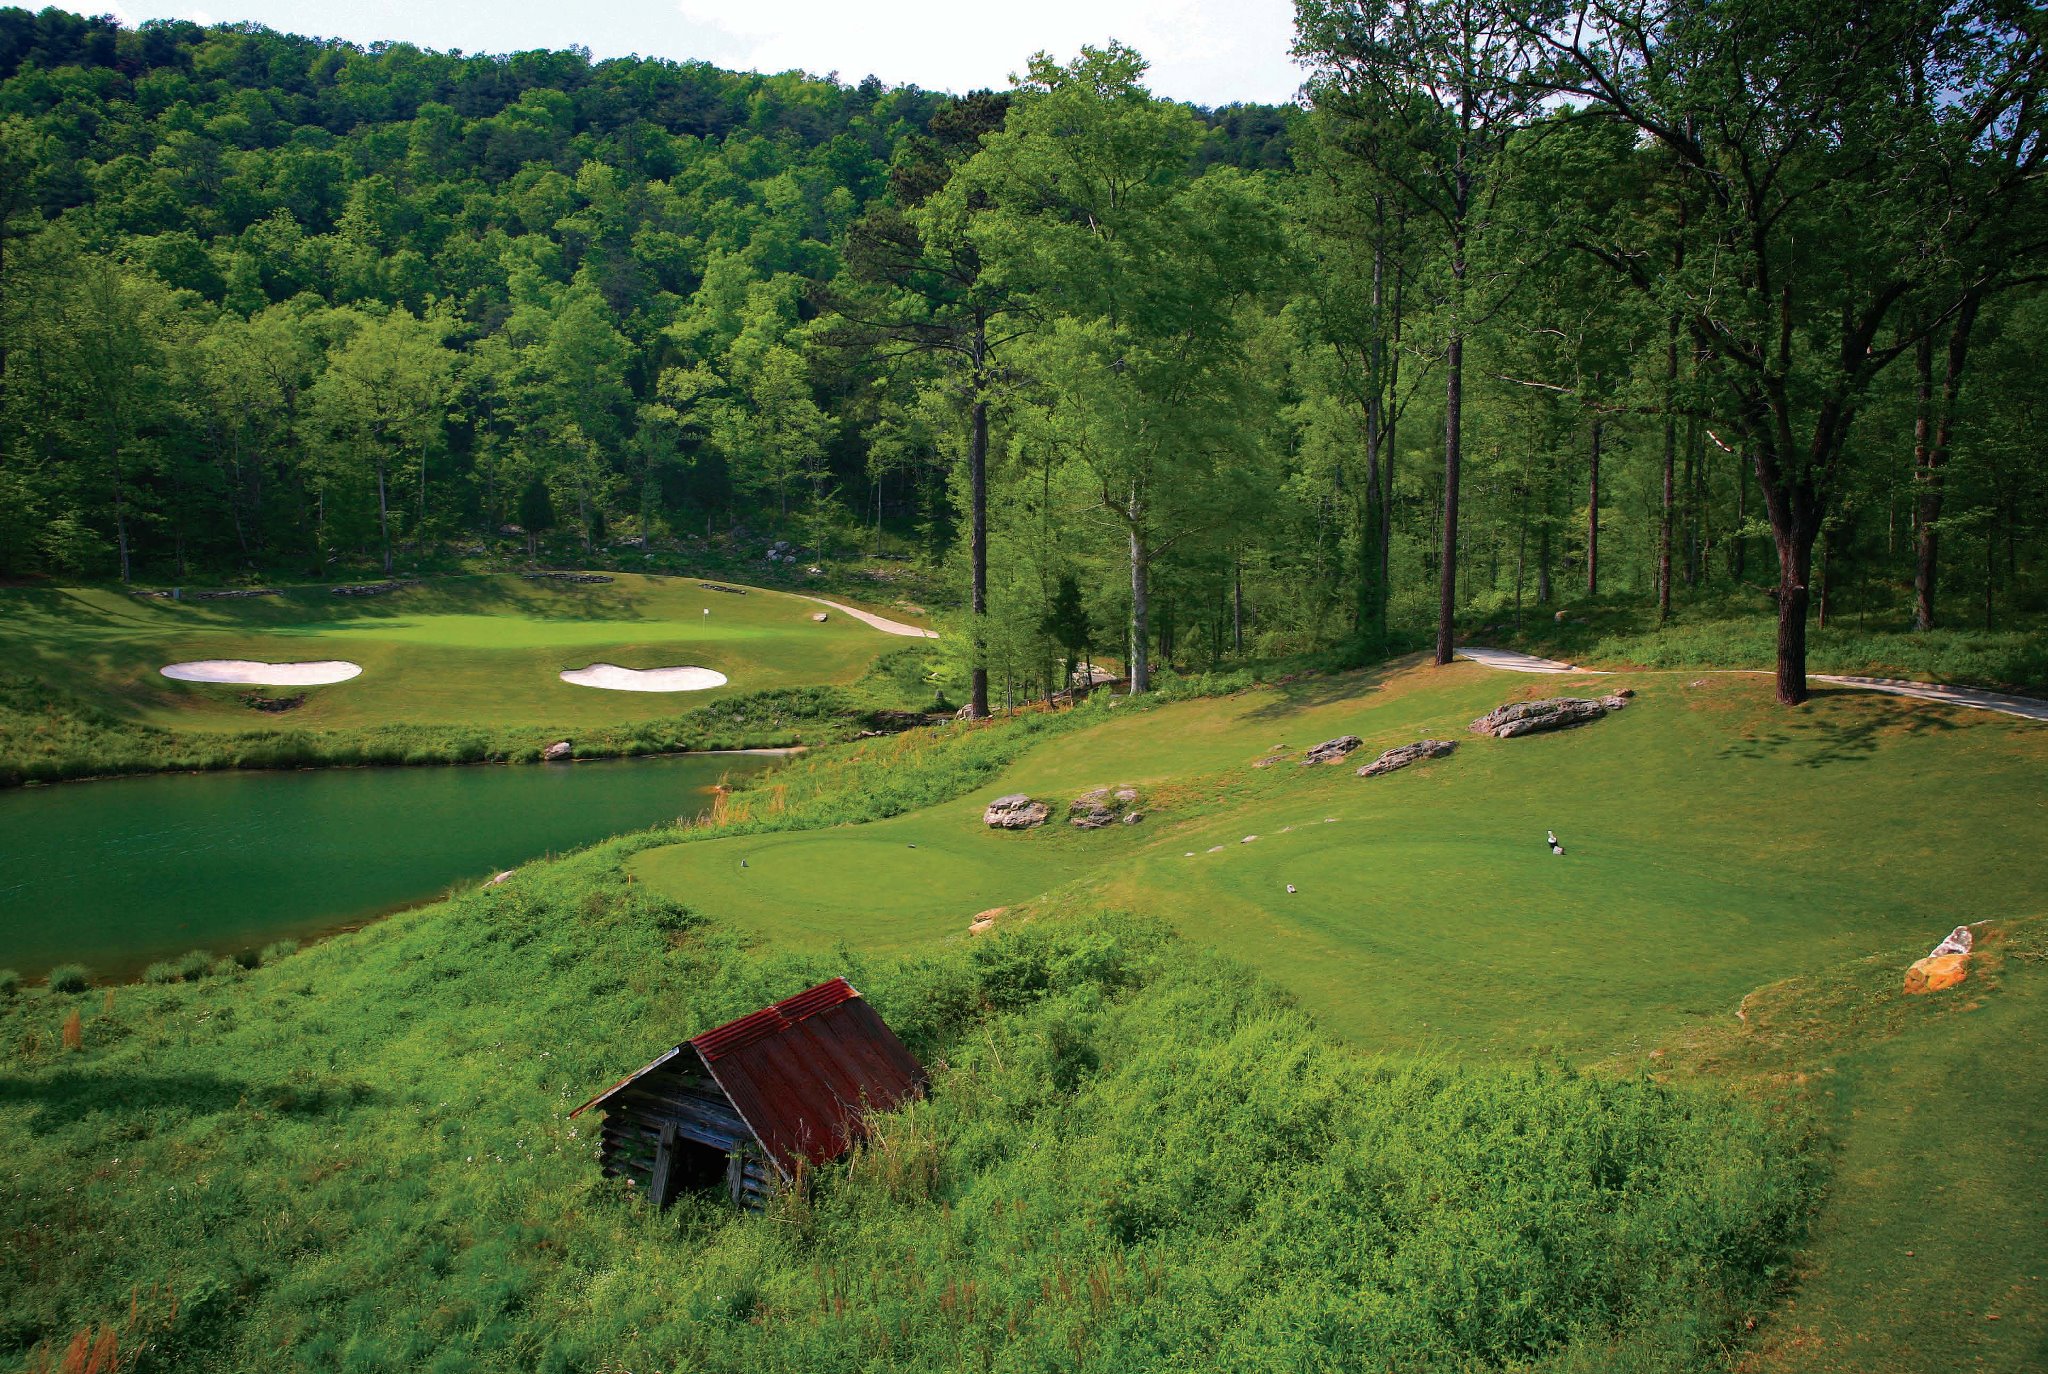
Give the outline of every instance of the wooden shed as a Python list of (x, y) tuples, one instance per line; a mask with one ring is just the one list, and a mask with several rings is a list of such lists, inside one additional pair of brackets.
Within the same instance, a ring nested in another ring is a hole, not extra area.
[(803, 1166), (837, 1158), (863, 1136), (866, 1112), (890, 1110), (924, 1092), (924, 1068), (844, 978), (835, 978), (681, 1043), (572, 1111), (571, 1118), (596, 1108), (603, 1112), (600, 1164), (605, 1175), (631, 1178), (661, 1208), (682, 1189), (720, 1187), (738, 1205), (756, 1209), (771, 1186), (795, 1179)]

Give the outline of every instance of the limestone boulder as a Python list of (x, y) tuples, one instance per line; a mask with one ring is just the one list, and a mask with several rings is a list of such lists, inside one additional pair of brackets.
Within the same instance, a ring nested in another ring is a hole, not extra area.
[(1050, 809), (1045, 803), (1037, 801), (1026, 794), (1010, 794), (996, 799), (985, 808), (983, 819), (987, 827), (1009, 830), (1027, 829), (1044, 824), (1050, 814)]
[(1358, 769), (1357, 776), (1372, 777), (1399, 770), (1422, 760), (1446, 756), (1455, 750), (1456, 742), (1426, 739), (1386, 751), (1373, 762)]
[(553, 743), (546, 747), (542, 756), (545, 761), (564, 761), (573, 758), (573, 745), (571, 741), (564, 740)]
[(1069, 824), (1077, 829), (1090, 830), (1099, 829), (1121, 821), (1128, 823), (1133, 808), (1139, 799), (1138, 789), (1127, 785), (1093, 789), (1069, 803)]
[(1304, 766), (1339, 762), (1363, 743), (1357, 735), (1343, 735), (1323, 742), (1306, 751), (1300, 761)]
[(1599, 698), (1578, 698), (1568, 697), (1509, 703), (1473, 721), (1470, 730), (1504, 739), (1530, 734), (1573, 727), (1597, 720), (1627, 705), (1632, 691)]

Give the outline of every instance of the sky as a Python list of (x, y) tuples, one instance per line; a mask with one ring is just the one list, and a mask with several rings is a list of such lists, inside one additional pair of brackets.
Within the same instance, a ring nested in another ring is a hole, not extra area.
[(885, 82), (956, 92), (1003, 85), (1039, 49), (1070, 58), (1081, 45), (1120, 40), (1151, 60), (1150, 86), (1158, 95), (1213, 106), (1239, 101), (1277, 103), (1293, 98), (1303, 76), (1287, 55), (1293, 33), (1291, 0), (1027, 0), (1023, 4), (965, 0), (324, 0), (201, 0), (200, 4), (121, 0), (117, 3), (65, 5), (84, 13), (111, 13), (130, 26), (152, 18), (182, 18), (204, 23), (254, 21), (280, 31), (355, 41), (400, 40), (427, 47), (485, 53), (583, 45), (599, 58), (632, 54), (706, 61), (741, 70), (835, 72), (848, 83), (872, 73)]

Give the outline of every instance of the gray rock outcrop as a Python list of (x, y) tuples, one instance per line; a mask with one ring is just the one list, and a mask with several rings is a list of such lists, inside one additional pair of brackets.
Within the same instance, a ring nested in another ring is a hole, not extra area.
[(1597, 699), (1567, 697), (1512, 703), (1502, 706), (1472, 722), (1470, 728), (1473, 732), (1506, 738), (1572, 727), (1599, 719), (1609, 712), (1624, 708), (1633, 691), (1625, 691)]
[(1447, 756), (1455, 750), (1456, 742), (1426, 739), (1386, 751), (1373, 762), (1357, 769), (1357, 776), (1372, 777), (1398, 770), (1425, 759)]
[(1050, 816), (1050, 809), (1045, 803), (1037, 801), (1026, 794), (1010, 794), (996, 799), (986, 807), (983, 817), (984, 823), (991, 828), (1014, 830), (1030, 828), (1043, 824)]
[(543, 761), (561, 761), (570, 759), (573, 755), (573, 746), (571, 741), (563, 740), (550, 744), (543, 752)]
[(1306, 751), (1300, 761), (1303, 766), (1339, 762), (1363, 743), (1357, 735), (1343, 735), (1323, 742)]
[(1069, 805), (1069, 825), (1086, 830), (1099, 829), (1127, 818), (1126, 814), (1140, 797), (1136, 789), (1126, 784), (1114, 788), (1106, 787), (1095, 789), (1073, 800)]

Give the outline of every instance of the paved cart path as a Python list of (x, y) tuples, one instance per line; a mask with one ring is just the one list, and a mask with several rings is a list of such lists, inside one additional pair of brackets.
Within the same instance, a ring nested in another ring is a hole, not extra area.
[[(1851, 688), (1879, 692), (1976, 709), (1986, 710), (2048, 723), (2048, 700), (2019, 696), (1966, 687), (1863, 676), (1812, 674), (1810, 679)], [(1595, 670), (1515, 651), (1464, 645), (1457, 654), (1488, 667), (1505, 671), (1541, 674), (1583, 673), (1604, 675), (1603, 670)], [(1681, 671), (1769, 675), (1762, 670), (1670, 670)]]
[(802, 598), (837, 610), (881, 631), (894, 635), (935, 639), (940, 637), (936, 631), (879, 616), (850, 606), (823, 598), (806, 596)]

